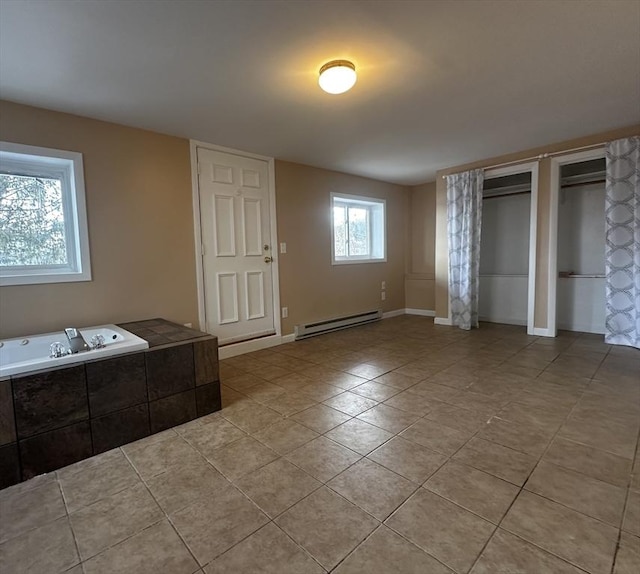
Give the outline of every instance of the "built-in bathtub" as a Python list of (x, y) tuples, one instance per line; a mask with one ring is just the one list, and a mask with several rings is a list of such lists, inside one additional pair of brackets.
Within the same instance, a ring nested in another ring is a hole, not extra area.
[(97, 331), (105, 338), (106, 347), (54, 359), (49, 358), (49, 345), (55, 342), (66, 343), (64, 332), (5, 341), (3, 359), (12, 360), (5, 365), (11, 374), (0, 377), (0, 488), (46, 473), (216, 411), (221, 409), (217, 337), (161, 319), (147, 320), (80, 330), (88, 343)]
[(50, 357), (50, 346), (55, 343), (60, 343), (68, 349), (68, 341), (63, 331), (13, 339), (0, 340), (0, 378), (15, 375), (46, 369), (51, 369), (67, 365), (148, 349), (149, 345), (147, 341), (116, 325), (105, 325), (78, 329), (88, 344), (95, 335), (101, 335), (104, 340), (104, 347), (78, 353), (64, 355), (60, 357)]

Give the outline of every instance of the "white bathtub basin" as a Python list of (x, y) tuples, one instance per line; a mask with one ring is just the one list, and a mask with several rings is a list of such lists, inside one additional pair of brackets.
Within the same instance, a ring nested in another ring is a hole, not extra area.
[(56, 358), (50, 358), (50, 345), (58, 341), (68, 348), (68, 342), (64, 332), (57, 332), (20, 338), (0, 340), (0, 378), (40, 370), (114, 356), (147, 349), (148, 345), (147, 341), (115, 325), (112, 324), (79, 329), (85, 340), (88, 344), (94, 335), (101, 334), (105, 340), (106, 347)]

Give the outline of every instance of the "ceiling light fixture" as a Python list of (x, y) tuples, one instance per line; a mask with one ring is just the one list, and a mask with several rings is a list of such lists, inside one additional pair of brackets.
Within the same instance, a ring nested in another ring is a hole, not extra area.
[(319, 77), (319, 85), (324, 91), (333, 94), (338, 94), (343, 93), (351, 89), (356, 82), (357, 77), (355, 69), (355, 65), (351, 62), (346, 60), (334, 60), (325, 64), (320, 68)]

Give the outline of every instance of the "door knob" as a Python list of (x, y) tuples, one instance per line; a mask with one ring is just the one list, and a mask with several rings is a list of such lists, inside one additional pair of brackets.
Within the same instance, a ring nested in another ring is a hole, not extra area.
[(268, 256), (264, 257), (265, 264), (266, 263), (271, 263), (273, 260), (273, 258), (269, 256)]

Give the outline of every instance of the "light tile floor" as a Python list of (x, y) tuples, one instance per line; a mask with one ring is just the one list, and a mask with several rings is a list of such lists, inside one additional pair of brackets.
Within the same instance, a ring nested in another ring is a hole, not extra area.
[(599, 336), (563, 332), (556, 340), (526, 336), (522, 328), (488, 324), (471, 332), (434, 325), (432, 319), (404, 316), (222, 361), (221, 366), (224, 410), (0, 492), (0, 573), (144, 574), (361, 573), (480, 574), (638, 574), (640, 570), (640, 458), (637, 451), (640, 422), (640, 351), (605, 345)]

